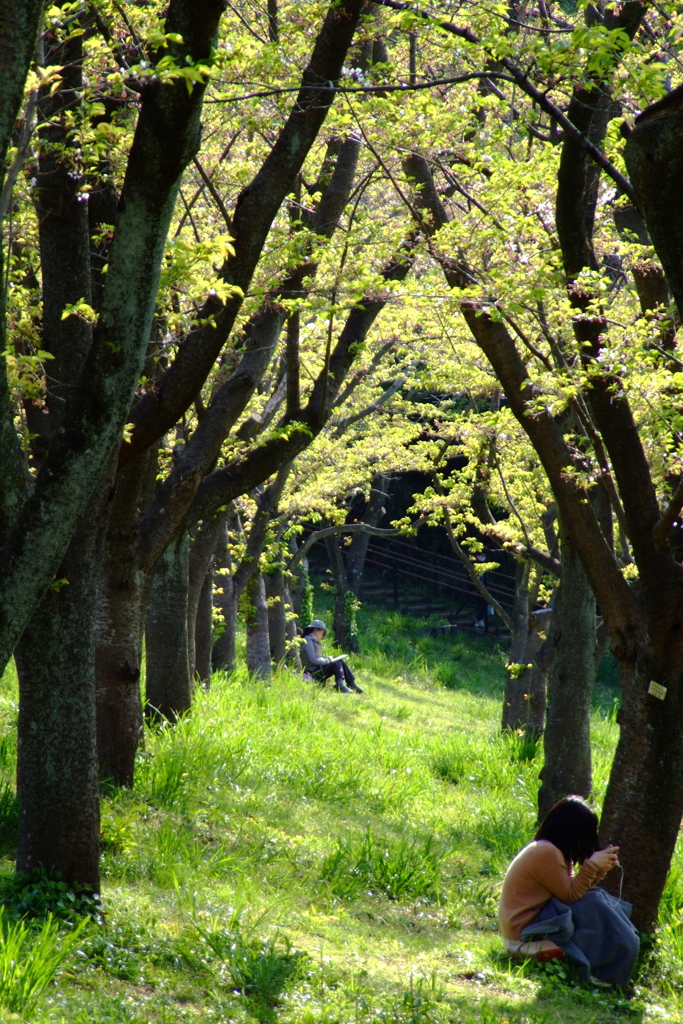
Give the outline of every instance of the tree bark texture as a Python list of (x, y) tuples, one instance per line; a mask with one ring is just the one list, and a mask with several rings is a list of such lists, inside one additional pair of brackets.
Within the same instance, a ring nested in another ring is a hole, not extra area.
[[(233, 567), (228, 545), (228, 535), (227, 524), (224, 523), (218, 545), (216, 557), (218, 570), (224, 570), (216, 574), (216, 586), (214, 596), (214, 605), (219, 609), (223, 619), (223, 626), (214, 642), (212, 660), (214, 670), (223, 669), (229, 673), (234, 671), (236, 667), (237, 602), (234, 598), (234, 590), (232, 573)], [(233, 520), (235, 516), (229, 515), (228, 522)]]
[[(213, 559), (220, 540), (228, 513), (220, 513), (215, 517), (204, 521), (194, 533), (190, 547), (187, 608), (187, 627), (190, 675), (193, 680), (198, 672), (200, 681), (209, 680), (211, 669), (211, 613), (213, 602)], [(198, 654), (196, 644), (198, 635), (201, 635), (202, 651)], [(200, 622), (200, 603), (203, 597), (204, 602), (201, 613), (202, 617)], [(175, 635), (171, 642), (176, 640)]]
[(18, 759), (17, 782), (20, 807), (17, 871), (30, 875), (40, 864), (47, 870), (56, 870), (69, 887), (99, 890), (99, 782), (96, 737), (94, 651), (93, 640), (97, 585), (96, 567), (102, 540), (106, 488), (99, 488), (79, 524), (58, 573), (58, 582), (49, 590), (34, 613), (15, 653), (19, 682)]
[(590, 701), (597, 668), (596, 657), (596, 608), (594, 596), (571, 538), (560, 527), (562, 576), (555, 606), (554, 656), (548, 676), (546, 723), (544, 735), (544, 763), (540, 774), (541, 784), (538, 796), (540, 821), (557, 800), (571, 793), (587, 798), (592, 793), (592, 768), (590, 738)]
[(545, 636), (536, 651), (528, 685), (528, 703), (525, 742), (535, 744), (543, 736), (545, 728), (547, 701), (547, 680), (554, 656), (554, 642), (557, 629), (556, 596), (555, 594), (549, 608), (545, 609), (544, 620), (542, 626)]
[(529, 604), (529, 564), (525, 562), (517, 562), (514, 599), (511, 619), (513, 624), (509, 662), (510, 667), (506, 669), (506, 675), (501, 726), (503, 731), (516, 732), (525, 727), (527, 718), (526, 683), (525, 678), (527, 671), (521, 667), (527, 665), (526, 652), (528, 642), (530, 609)]
[(271, 660), (276, 666), (285, 662), (287, 651), (287, 624), (284, 574), (281, 567), (278, 567), (264, 575), (268, 608), (269, 637)]
[(140, 690), (142, 637), (149, 579), (136, 563), (130, 541), (136, 532), (139, 509), (153, 485), (156, 468), (155, 453), (149, 451), (145, 457), (129, 464), (124, 473), (118, 472), (104, 548), (95, 630), (96, 656), (97, 743), (101, 775), (119, 785), (132, 786), (135, 756), (142, 727), (142, 704)]
[(268, 630), (268, 610), (266, 600), (266, 591), (263, 573), (257, 572), (251, 578), (246, 588), (246, 595), (248, 599), (249, 607), (245, 617), (247, 630), (247, 667), (250, 675), (263, 680), (269, 680), (271, 675), (270, 644)]
[(639, 209), (643, 216), (677, 305), (679, 314), (683, 316), (683, 197), (679, 186), (683, 172), (683, 146), (681, 142), (683, 127), (683, 87), (679, 86), (660, 101), (647, 108), (636, 120), (635, 128), (628, 138), (624, 154)]
[(63, 319), (65, 307), (81, 300), (91, 304), (90, 234), (87, 203), (82, 201), (83, 175), (75, 167), (69, 153), (68, 121), (80, 99), (82, 84), (82, 36), (77, 36), (45, 53), (46, 64), (63, 64), (61, 87), (51, 96), (49, 87), (41, 90), (38, 111), (40, 121), (36, 208), (39, 222), (42, 298), (42, 347), (51, 353), (50, 372), (46, 376), (47, 391), (45, 411), (26, 404), (26, 415), (32, 429), (41, 434), (41, 444), (46, 448), (62, 421), (69, 395), (83, 367), (92, 343), (93, 329), (87, 318), (73, 315)]
[(339, 543), (339, 539), (337, 535), (324, 538), (334, 583), (334, 595), (333, 628), (335, 644), (347, 651), (349, 641), (345, 613), (345, 595), (350, 590), (350, 586), (342, 552)]
[(172, 722), (190, 710), (192, 698), (192, 683), (189, 660), (188, 635), (189, 537), (184, 532), (177, 540), (170, 544), (157, 563), (151, 586), (145, 627), (146, 649), (146, 699), (152, 716), (162, 716)]
[[(22, 0), (15, 4), (5, 4), (0, 7), (0, 193), (8, 180), (6, 159), (24, 94), (24, 86), (35, 48), (38, 28), (43, 8), (42, 0)], [(17, 519), (26, 494), (20, 443), (14, 423), (15, 413), (7, 371), (6, 358), (0, 354), (0, 544), (4, 545)], [(5, 288), (0, 290), (0, 353), (7, 352), (7, 314)], [(5, 281), (5, 244), (0, 246), (0, 280)]]
[(207, 571), (198, 601), (195, 620), (194, 641), (195, 658), (193, 675), (205, 688), (209, 688), (212, 672), (212, 644), (213, 622), (213, 586), (214, 580), (213, 567), (211, 564)]
[[(661, 700), (647, 692), (653, 673), (645, 655), (630, 666), (621, 664), (623, 701), (619, 714), (620, 736), (613, 763), (601, 821), (600, 838), (603, 845), (613, 839), (620, 847), (620, 859), (623, 869), (623, 896), (634, 904), (634, 922), (641, 930), (650, 931), (656, 922), (658, 907), (679, 832), (683, 802), (683, 731), (680, 724), (683, 719), (683, 692), (679, 672), (668, 683), (665, 699)], [(604, 884), (612, 893), (619, 887), (619, 880), (607, 877)]]

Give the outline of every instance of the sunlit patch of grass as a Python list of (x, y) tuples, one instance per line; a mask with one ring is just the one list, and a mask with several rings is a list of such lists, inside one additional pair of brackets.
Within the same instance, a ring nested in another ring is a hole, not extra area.
[[(233, 676), (216, 673), (210, 693), (199, 692), (193, 712), (175, 727), (148, 726), (133, 789), (105, 794), (102, 806), (104, 924), (88, 923), (58, 979), (33, 1004), (31, 1024), (216, 1024), (261, 1021), (300, 1024), (611, 1024), (618, 1019), (681, 1019), (683, 864), (677, 854), (662, 910), (662, 931), (643, 968), (644, 988), (627, 1004), (612, 994), (581, 989), (558, 973), (505, 959), (497, 932), (497, 902), (502, 875), (510, 858), (533, 835), (541, 751), (526, 750), (518, 738), (500, 736), (499, 725), (505, 654), (492, 638), (426, 637), (425, 623), (361, 610), (363, 654), (352, 658), (364, 695), (344, 695), (303, 682), (298, 674), (281, 670), (268, 685), (250, 680), (243, 668)], [(595, 791), (601, 801), (618, 732), (609, 700), (601, 698), (593, 720)], [(0, 781), (13, 794), (15, 697), (11, 685), (0, 699)]]
[(432, 834), (422, 839), (400, 839), (380, 838), (369, 829), (361, 836), (338, 836), (335, 849), (324, 859), (320, 874), (333, 894), (342, 898), (352, 898), (362, 893), (382, 896), (392, 900), (405, 900), (424, 899), (435, 902), (442, 896), (442, 867), (451, 850)]

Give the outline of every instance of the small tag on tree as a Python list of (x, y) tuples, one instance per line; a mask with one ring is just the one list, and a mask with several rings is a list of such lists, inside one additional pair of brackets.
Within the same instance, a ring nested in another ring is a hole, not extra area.
[(648, 693), (658, 699), (663, 701), (666, 697), (667, 691), (666, 687), (654, 681), (651, 681), (648, 688)]

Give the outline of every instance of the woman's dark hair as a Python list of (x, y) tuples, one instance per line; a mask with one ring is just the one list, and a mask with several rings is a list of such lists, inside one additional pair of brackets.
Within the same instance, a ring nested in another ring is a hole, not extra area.
[(595, 812), (580, 796), (570, 795), (557, 802), (550, 810), (542, 822), (535, 837), (536, 840), (545, 840), (550, 842), (560, 850), (567, 861), (580, 864), (598, 849), (598, 818)]

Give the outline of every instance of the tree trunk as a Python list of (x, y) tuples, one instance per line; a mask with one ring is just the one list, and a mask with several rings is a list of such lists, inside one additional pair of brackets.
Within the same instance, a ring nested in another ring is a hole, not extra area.
[[(370, 534), (360, 532), (353, 535), (351, 543), (347, 550), (347, 570), (349, 587), (357, 597), (359, 596), (365, 562), (370, 541)], [(361, 521), (369, 526), (378, 527), (385, 513), (384, 503), (388, 496), (391, 477), (387, 474), (379, 474), (374, 478), (368, 501)]]
[(250, 674), (261, 679), (270, 679), (271, 675), (270, 645), (268, 630), (268, 612), (264, 579), (262, 573), (256, 572), (248, 582), (246, 592), (250, 606), (246, 617), (247, 633), (247, 667)]
[(268, 624), (271, 660), (277, 665), (284, 663), (287, 651), (287, 624), (285, 600), (284, 574), (281, 567), (277, 568), (265, 575), (265, 583), (268, 606)]
[(219, 569), (216, 578), (218, 584), (214, 596), (214, 604), (222, 614), (223, 624), (213, 646), (212, 659), (214, 670), (223, 669), (229, 673), (236, 670), (236, 648), (237, 602), (234, 597), (234, 590), (232, 574), (232, 560), (227, 546), (228, 540), (227, 527), (224, 523), (217, 551), (217, 562)]
[(649, 106), (636, 120), (636, 126), (628, 138), (624, 154), (639, 209), (643, 216), (677, 305), (679, 314), (683, 315), (683, 210), (680, 200), (680, 182), (683, 171), (683, 147), (681, 143), (683, 120), (680, 105), (683, 89), (679, 86), (660, 101)]
[(69, 886), (99, 891), (99, 788), (95, 717), (94, 628), (97, 582), (96, 562), (102, 548), (104, 515), (103, 488), (99, 489), (79, 523), (59, 570), (55, 586), (48, 591), (33, 616), (15, 652), (19, 683), (18, 753), (17, 784), (20, 806), (17, 871), (29, 875), (40, 865), (55, 870)]
[(555, 606), (556, 626), (554, 641), (555, 656), (548, 677), (546, 722), (544, 737), (544, 764), (540, 774), (541, 784), (538, 796), (539, 819), (543, 818), (557, 800), (570, 793), (588, 797), (592, 790), (592, 771), (590, 741), (590, 701), (597, 668), (596, 659), (596, 608), (593, 593), (571, 539), (560, 523), (562, 575)]
[(138, 566), (135, 555), (135, 542), (139, 509), (153, 486), (156, 472), (156, 453), (151, 451), (118, 472), (102, 564), (95, 631), (96, 702), (97, 710), (97, 745), (101, 775), (119, 785), (132, 786), (134, 763), (142, 727), (142, 705), (140, 689), (142, 636), (148, 582), (145, 572)]
[[(188, 643), (190, 676), (193, 680), (198, 673), (201, 681), (209, 680), (211, 671), (211, 651), (213, 584), (213, 571), (212, 564), (216, 550), (221, 541), (228, 513), (220, 513), (216, 517), (204, 520), (194, 535), (190, 549), (189, 560), (189, 574), (187, 616)], [(203, 646), (201, 656), (198, 656), (196, 645), (198, 633), (201, 633)], [(202, 598), (204, 602), (203, 611), (203, 621), (198, 623), (199, 606)], [(201, 659), (201, 668), (197, 662)]]
[(284, 591), (284, 595), (286, 619), (285, 625), (286, 631), (286, 650), (285, 659), (288, 665), (296, 671), (300, 671), (301, 667), (300, 648), (297, 639), (298, 635), (296, 621), (292, 614), (293, 610), (293, 600), (287, 583), (285, 580)]
[(213, 566), (209, 565), (199, 598), (195, 620), (195, 659), (194, 674), (196, 679), (207, 688), (209, 687), (212, 673), (212, 644), (213, 622)]
[(525, 562), (518, 562), (516, 568), (515, 590), (513, 607), (511, 615), (513, 625), (509, 663), (507, 668), (503, 703), (502, 724), (502, 731), (516, 731), (525, 728), (527, 716), (526, 687), (525, 651), (527, 647), (529, 627), (529, 565)]
[(334, 582), (334, 601), (333, 624), (334, 641), (342, 650), (347, 650), (349, 641), (345, 612), (345, 595), (350, 589), (349, 583), (343, 556), (337, 535), (324, 538)]
[(549, 671), (553, 663), (555, 652), (554, 644), (557, 628), (557, 618), (556, 609), (557, 595), (555, 594), (546, 612), (544, 629), (545, 633), (545, 638), (536, 651), (528, 688), (528, 704), (525, 742), (535, 744), (544, 735), (547, 703), (547, 679)]
[[(680, 726), (683, 715), (683, 690), (679, 675), (668, 681), (667, 692), (663, 700), (647, 692), (652, 675), (647, 666), (647, 655), (644, 651), (635, 666), (622, 661), (623, 704), (619, 713), (620, 735), (613, 763), (601, 821), (600, 838), (602, 846), (612, 841), (620, 846), (620, 860), (623, 870), (623, 896), (634, 904), (633, 922), (643, 931), (651, 931), (656, 923), (659, 903), (678, 836), (683, 805), (683, 731)], [(616, 871), (605, 879), (604, 886), (614, 893), (619, 888), (620, 878)]]
[(146, 690), (147, 702), (153, 715), (162, 716), (173, 722), (190, 709), (192, 698), (192, 685), (189, 662), (187, 618), (189, 539), (185, 531), (177, 540), (170, 544), (157, 563), (151, 586), (146, 621)]

